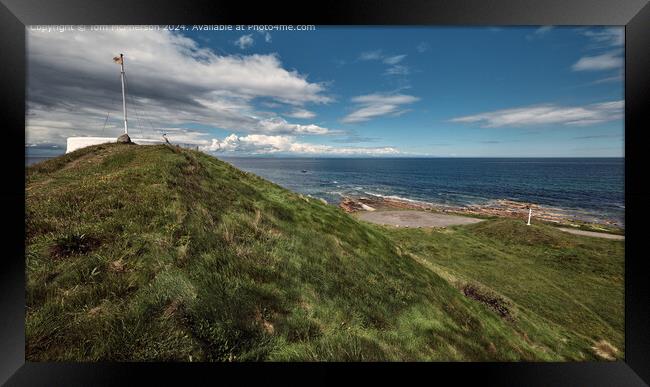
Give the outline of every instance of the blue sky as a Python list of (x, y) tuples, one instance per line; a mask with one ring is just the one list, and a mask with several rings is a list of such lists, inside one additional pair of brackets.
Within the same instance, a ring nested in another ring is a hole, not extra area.
[[(121, 41), (115, 48), (125, 51), (134, 104), (152, 128), (178, 134), (178, 139), (199, 141), (207, 151), (246, 155), (384, 156), (527, 157), (562, 157), (623, 156), (623, 27), (497, 27), (347, 28), (318, 26), (312, 31), (248, 31), (163, 33), (160, 37), (141, 32), (101, 36), (93, 32), (76, 32), (88, 38), (88, 50), (104, 41)], [(38, 66), (28, 77), (28, 106), (35, 112), (27, 127), (28, 144), (32, 126), (32, 145), (55, 144), (65, 135), (97, 135), (86, 128), (102, 121), (106, 113), (99, 114), (109, 103), (97, 97), (96, 106), (74, 107), (75, 114), (86, 109), (89, 119), (85, 129), (74, 127), (78, 117), (54, 134), (39, 112), (47, 111), (49, 115), (65, 107), (35, 97), (56, 86)], [(35, 43), (28, 54), (29, 62), (42, 60), (53, 47), (84, 52), (66, 37), (32, 33), (27, 38)], [(169, 61), (169, 83), (177, 86), (179, 94), (164, 89), (165, 71), (146, 71), (151, 62), (164, 61), (167, 50)], [(175, 102), (188, 104), (181, 115), (168, 113)], [(75, 72), (103, 71), (115, 76), (108, 67), (90, 71), (90, 66)], [(94, 98), (88, 96), (66, 105), (86, 104)], [(120, 129), (117, 118), (108, 131)], [(142, 136), (148, 135), (141, 122)]]

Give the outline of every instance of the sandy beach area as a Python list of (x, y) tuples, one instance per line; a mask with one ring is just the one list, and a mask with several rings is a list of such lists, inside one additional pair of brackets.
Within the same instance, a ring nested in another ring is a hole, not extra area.
[(358, 197), (345, 197), (338, 205), (347, 213), (355, 213), (360, 219), (380, 224), (413, 227), (444, 227), (457, 224), (464, 224), (477, 222), (482, 217), (502, 217), (518, 219), (527, 221), (529, 209), (532, 209), (532, 222), (540, 221), (554, 223), (560, 226), (564, 226), (567, 231), (579, 231), (570, 229), (585, 226), (591, 229), (604, 232), (622, 230), (623, 226), (612, 220), (594, 219), (578, 219), (572, 214), (561, 209), (509, 200), (496, 200), (483, 204), (463, 206), (450, 206), (384, 197), (367, 195)]
[(425, 211), (409, 210), (389, 210), (387, 211), (370, 211), (360, 212), (356, 214), (359, 219), (373, 223), (399, 227), (445, 227), (455, 225), (459, 225), (477, 223), (483, 221), (480, 219), (462, 216), (442, 214)]

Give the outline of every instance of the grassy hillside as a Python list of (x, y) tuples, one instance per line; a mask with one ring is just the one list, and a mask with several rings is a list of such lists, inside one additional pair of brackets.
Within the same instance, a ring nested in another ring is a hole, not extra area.
[[(168, 147), (112, 144), (89, 147), (30, 167), (27, 172), (26, 239), (27, 286), (26, 355), (29, 361), (62, 360), (128, 360), (233, 361), (250, 360), (551, 360), (596, 358), (587, 339), (576, 340), (572, 328), (550, 318), (528, 318), (516, 297), (507, 293), (513, 301), (491, 297), (485, 288), (476, 288), (465, 295), (450, 276), (434, 267), (428, 236), (419, 233), (413, 243), (397, 233), (362, 223), (334, 207), (291, 192), (202, 153)], [(466, 232), (472, 235), (499, 233), (500, 222), (488, 222)], [(506, 314), (497, 305), (518, 304)], [(475, 241), (476, 254), (483, 248)], [(491, 244), (489, 248), (511, 247)]]
[(578, 350), (590, 348), (602, 358), (623, 358), (624, 350), (624, 242), (568, 234), (546, 225), (526, 225), (521, 221), (502, 219), (446, 230), (424, 230), (384, 229), (393, 241), (461, 289), (467, 286), (479, 286), (509, 300), (511, 308), (518, 311), (520, 323), (525, 321), (544, 330), (555, 327), (564, 330), (567, 344)]

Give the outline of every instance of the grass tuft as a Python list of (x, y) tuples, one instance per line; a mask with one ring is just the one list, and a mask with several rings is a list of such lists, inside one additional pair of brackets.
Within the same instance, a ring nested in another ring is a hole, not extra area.
[(60, 237), (55, 240), (51, 249), (50, 254), (54, 259), (62, 259), (74, 255), (86, 254), (99, 246), (100, 242), (97, 238), (84, 234), (72, 233), (70, 234), (66, 234)]

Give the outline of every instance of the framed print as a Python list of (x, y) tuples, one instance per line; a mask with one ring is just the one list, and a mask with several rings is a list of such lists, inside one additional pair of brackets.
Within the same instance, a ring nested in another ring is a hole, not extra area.
[(223, 376), (281, 382), (289, 373), (295, 380), (331, 383), (340, 371), (357, 380), (400, 380), (406, 375), (450, 377), (458, 382), (503, 385), (644, 385), (649, 382), (648, 286), (643, 269), (647, 191), (645, 181), (650, 9), (644, 1), (493, 1), (386, 1), (309, 4), (239, 4), (220, 2), (2, 1), (3, 103), (6, 221), (0, 340), (4, 349), (0, 380), (10, 385), (94, 385), (159, 381), (207, 383)]

